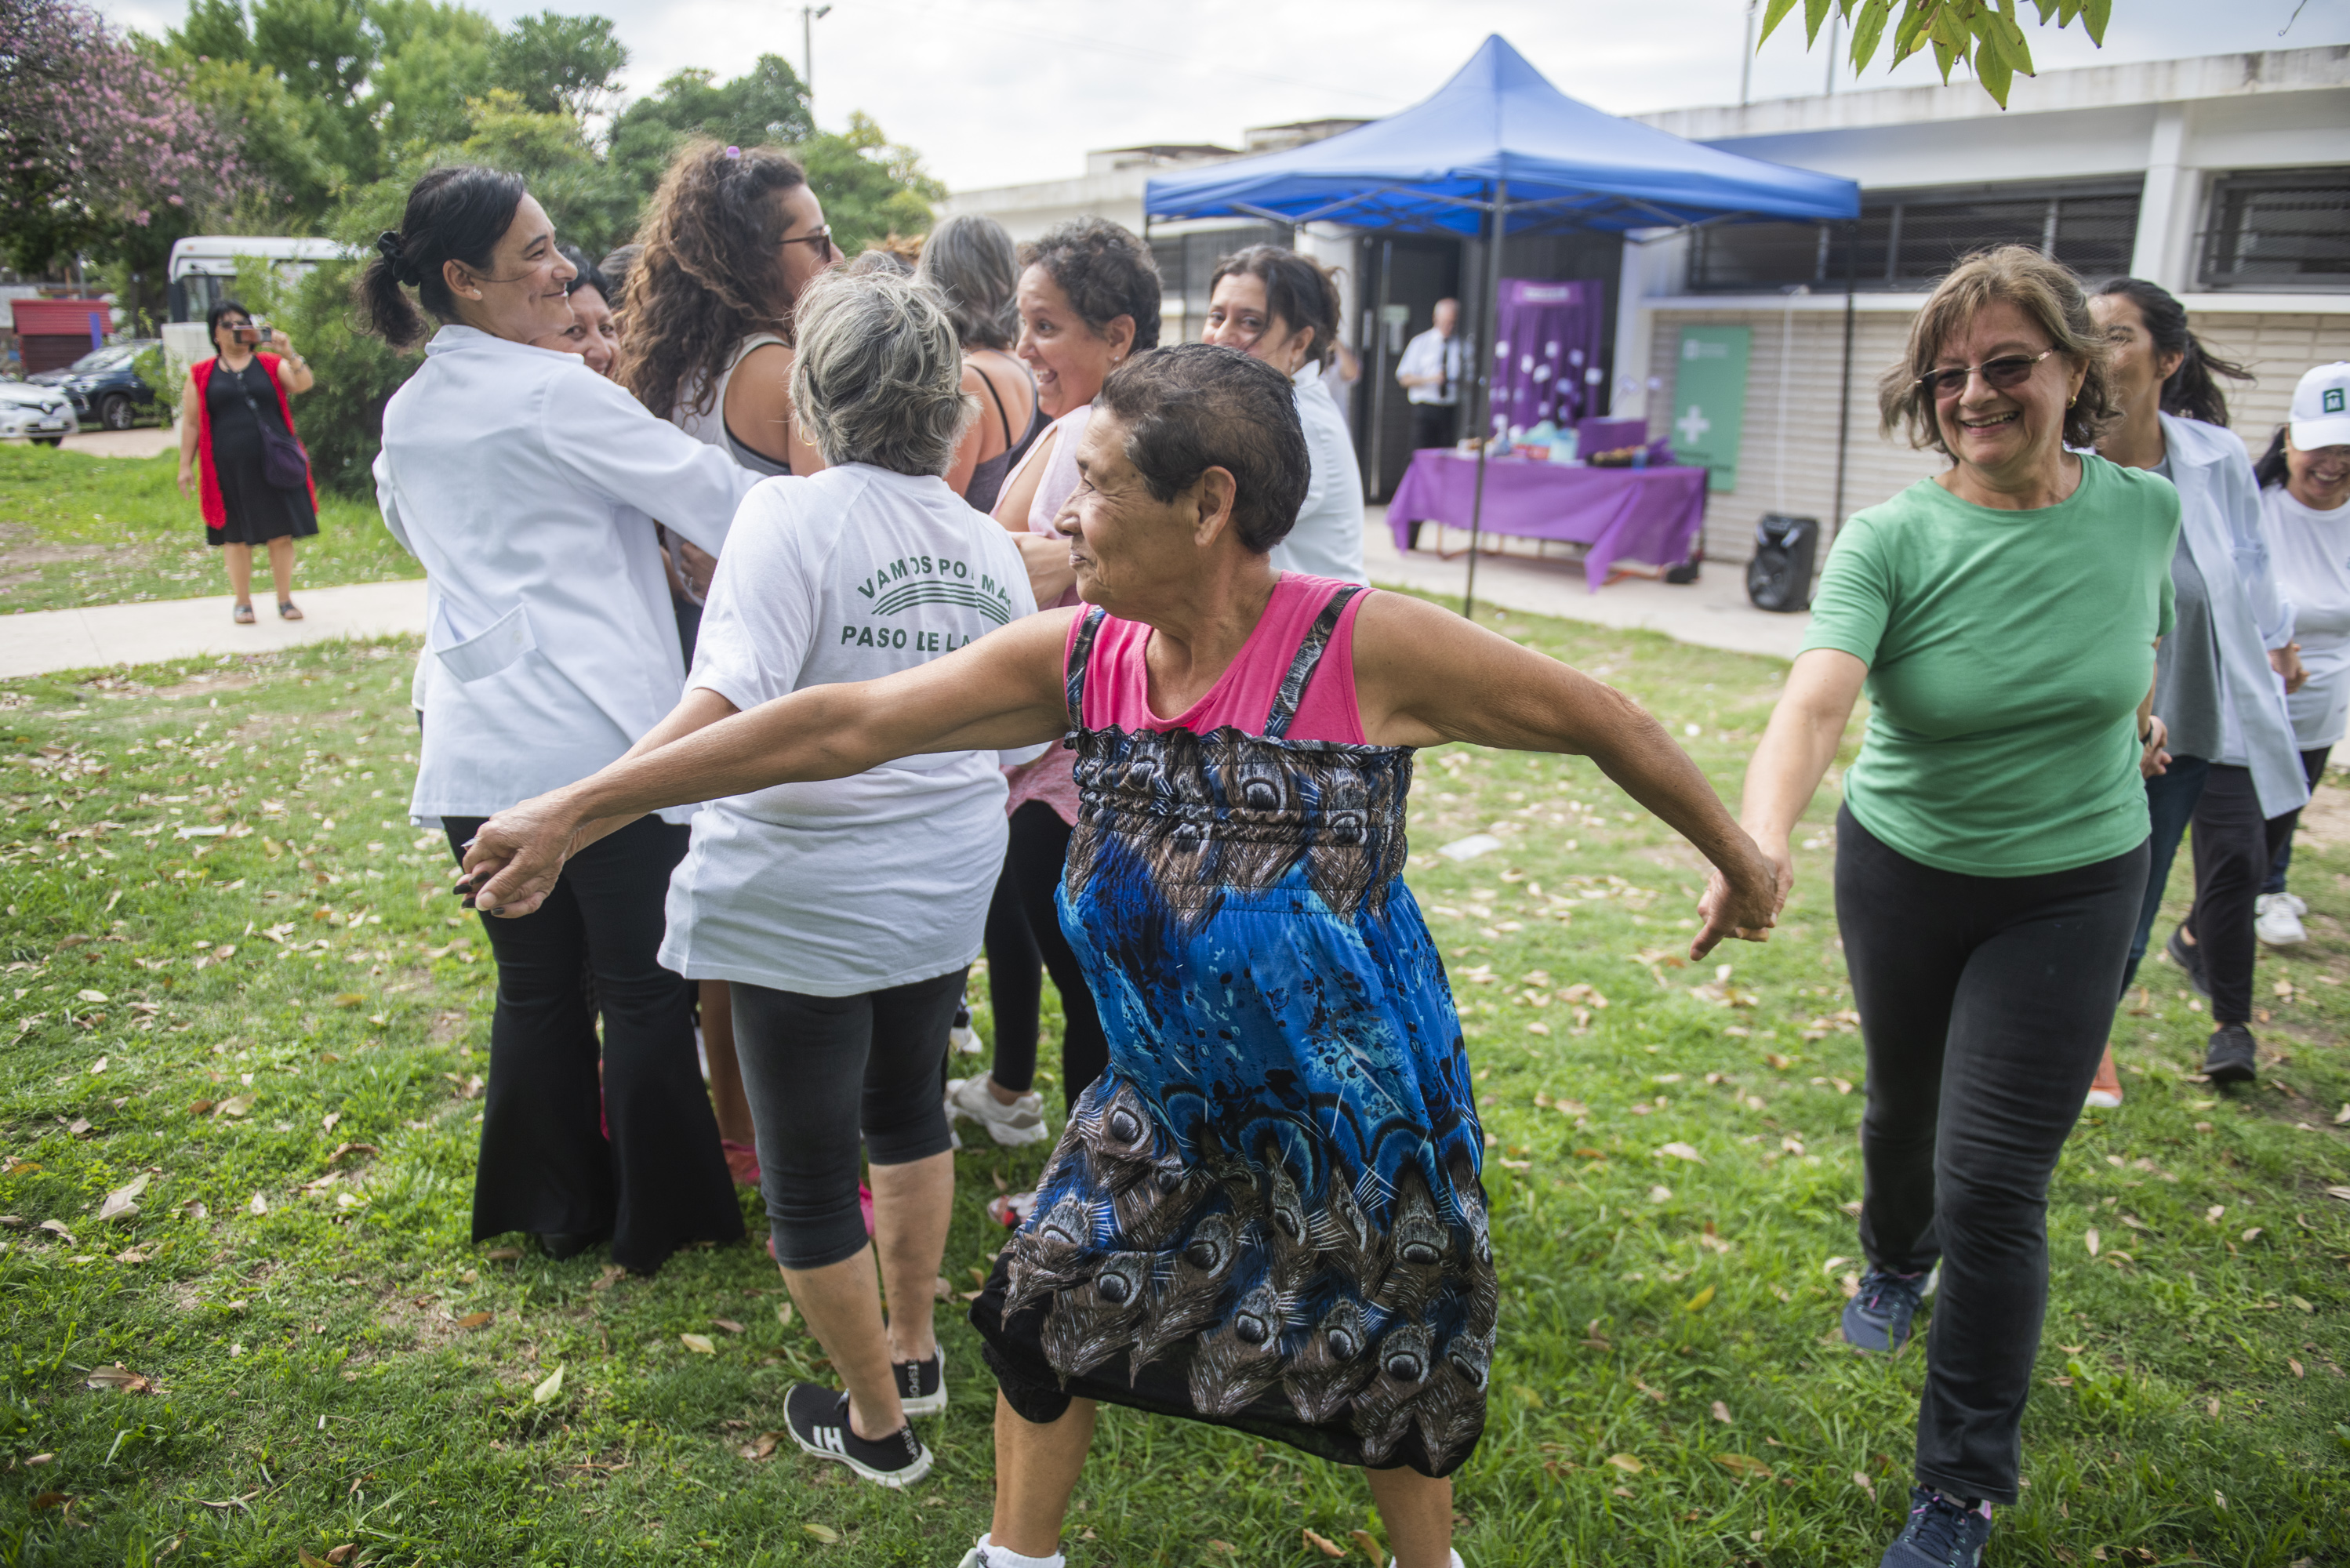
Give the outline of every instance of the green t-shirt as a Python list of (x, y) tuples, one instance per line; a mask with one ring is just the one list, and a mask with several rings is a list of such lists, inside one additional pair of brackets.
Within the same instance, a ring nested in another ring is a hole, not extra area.
[(2135, 715), (2153, 674), (2155, 640), (2173, 626), (2172, 560), (2181, 514), (2177, 491), (2154, 475), (2084, 454), (2081, 483), (2067, 500), (2042, 510), (1998, 511), (1959, 500), (1929, 478), (1854, 516), (1833, 545), (1803, 648), (1840, 649), (1866, 661), (1871, 710), (1862, 751), (1844, 779), (1846, 804), (1867, 830), (1912, 860), (1961, 874), (2010, 877), (2070, 869), (2127, 852), (2149, 835)]

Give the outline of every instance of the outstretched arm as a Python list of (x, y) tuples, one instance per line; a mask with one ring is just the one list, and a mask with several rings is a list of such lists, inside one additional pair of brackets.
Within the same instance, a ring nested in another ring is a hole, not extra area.
[(1694, 763), (1634, 701), (1559, 661), (1536, 654), (1438, 607), (1399, 594), (1378, 594), (1364, 601), (1355, 633), (1357, 693), (1366, 735), (1373, 743), (1424, 746), (1451, 742), (1589, 755), (1610, 778), (1705, 854), (1729, 895), (1705, 910), (1705, 925), (1692, 943), (1692, 957), (1701, 957), (1725, 937), (1763, 940), (1776, 916), (1772, 867), (1729, 814)]
[(648, 811), (764, 789), (777, 784), (849, 776), (902, 756), (938, 752), (1011, 749), (1056, 739), (1066, 728), (1062, 662), (1072, 611), (1049, 611), (1024, 618), (951, 654), (877, 680), (810, 687), (690, 729), (694, 697), (723, 700), (697, 691), (634, 751), (592, 776), (503, 811), (483, 826), (467, 853), (463, 869), (476, 905), (509, 918), (535, 911), (552, 888), (564, 861), (577, 847)]
[[(1773, 863), (1775, 909), (1783, 906), (1794, 880), (1791, 842), (1793, 826), (1806, 809), (1838, 748), (1868, 669), (1856, 656), (1835, 649), (1814, 649), (1800, 654), (1791, 670), (1784, 689), (1747, 770), (1740, 822)], [(1710, 884), (1705, 900), (1716, 899), (1716, 888)]]

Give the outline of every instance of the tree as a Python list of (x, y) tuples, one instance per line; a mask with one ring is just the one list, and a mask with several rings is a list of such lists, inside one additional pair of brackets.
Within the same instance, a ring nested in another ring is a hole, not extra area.
[(19, 271), (41, 272), (61, 257), (133, 251), (144, 257), (163, 236), (227, 189), (238, 171), (232, 140), (209, 113), (189, 99), (180, 77), (136, 50), (80, 0), (0, 0), (0, 246)]
[(819, 194), (837, 244), (851, 256), (893, 233), (909, 234), (927, 232), (932, 222), (931, 203), (945, 199), (947, 188), (922, 170), (918, 154), (910, 149), (889, 142), (879, 126), (866, 114), (856, 112), (846, 134), (816, 133), (792, 149), (807, 171), (810, 182)]
[[(1833, 11), (1850, 26), (1849, 59), (1856, 72), (1865, 69), (1891, 26), (1892, 49), (1887, 69), (1923, 50), (1931, 49), (1946, 84), (1955, 65), (1967, 64), (1987, 93), (2004, 109), (2013, 77), (2036, 74), (2019, 17), (2018, 0), (1900, 0), (1898, 21), (1892, 0), (1804, 0), (1808, 46), (1816, 44), (1822, 25)], [(2110, 14), (2111, 0), (2026, 0), (2037, 12), (2040, 24), (2065, 27), (2079, 19), (2093, 42), (2101, 47)], [(1798, 0), (1769, 0), (1757, 46), (1794, 10)]]
[(629, 50), (616, 38), (613, 21), (602, 16), (567, 16), (549, 10), (536, 17), (520, 17), (497, 41), (494, 67), (497, 84), (519, 94), (525, 108), (538, 113), (562, 113), (582, 121), (600, 109), (615, 93), (614, 80), (629, 61)]
[(645, 192), (651, 192), (677, 147), (691, 137), (707, 136), (730, 145), (796, 144), (815, 135), (805, 87), (786, 61), (772, 54), (760, 57), (750, 72), (721, 87), (711, 71), (691, 69), (671, 77), (651, 96), (629, 106), (613, 121), (610, 156)]

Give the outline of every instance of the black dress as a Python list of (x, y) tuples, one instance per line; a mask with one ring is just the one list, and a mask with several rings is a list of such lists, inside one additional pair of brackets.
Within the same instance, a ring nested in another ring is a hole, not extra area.
[(211, 450), (208, 454), (224, 508), (224, 526), (207, 532), (210, 544), (261, 545), (277, 537), (309, 537), (318, 533), (316, 514), (307, 487), (286, 490), (272, 485), (265, 477), (260, 419), (280, 432), (286, 430), (277, 391), (267, 371), (255, 358), (237, 373), (216, 362), (205, 393)]

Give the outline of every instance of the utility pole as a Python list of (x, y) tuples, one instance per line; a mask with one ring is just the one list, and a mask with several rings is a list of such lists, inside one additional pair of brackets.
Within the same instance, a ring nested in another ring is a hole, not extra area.
[(1838, 34), (1841, 16), (1831, 10), (1829, 20), (1830, 36), (1826, 57), (1825, 81), (1823, 96), (1833, 96), (1836, 75), (1836, 54), (1838, 43)]
[(1746, 11), (1744, 42), (1742, 59), (1740, 105), (1742, 109), (1751, 103), (1751, 85), (1752, 67), (1756, 49), (1755, 30), (1759, 0), (1749, 0)]
[(828, 4), (817, 5), (804, 5), (800, 7), (803, 22), (803, 83), (807, 98), (812, 130), (815, 123), (813, 81), (812, 35), (813, 21), (827, 16), (833, 7)]

